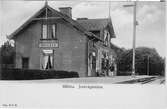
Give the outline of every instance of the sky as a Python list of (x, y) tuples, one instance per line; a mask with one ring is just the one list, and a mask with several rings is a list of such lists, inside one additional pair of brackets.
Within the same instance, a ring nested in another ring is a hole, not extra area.
[[(132, 48), (133, 26), (133, 8), (131, 7), (123, 7), (123, 5), (129, 4), (133, 4), (133, 2), (119, 2), (113, 1), (109, 2), (94, 2), (70, 1), (49, 1), (49, 5), (53, 8), (57, 10), (58, 10), (59, 7), (64, 7), (68, 6), (72, 7), (72, 13), (73, 19), (84, 17), (92, 19), (99, 18), (108, 18), (109, 16), (109, 4), (110, 6), (110, 11), (111, 19), (113, 24), (116, 37), (111, 40), (113, 44), (118, 45), (116, 46), (125, 48), (129, 49)], [(137, 20), (139, 24), (138, 26), (137, 24), (136, 35), (136, 47), (141, 47), (145, 46), (146, 47), (155, 48), (160, 55), (164, 57), (165, 55), (165, 3), (156, 1), (152, 2), (150, 1), (148, 2), (144, 1), (142, 2), (138, 2), (137, 5)], [(13, 32), (21, 25), (41, 8), (43, 7), (45, 2), (43, 1), (22, 1), (24, 0), (17, 1), (1, 0), (0, 7), (0, 20), (0, 45), (1, 45), (7, 40), (5, 35), (9, 35)]]

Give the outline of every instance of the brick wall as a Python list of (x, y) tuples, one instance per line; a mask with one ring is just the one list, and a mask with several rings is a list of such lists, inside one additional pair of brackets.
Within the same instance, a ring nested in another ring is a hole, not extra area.
[[(67, 23), (61, 22), (60, 21), (57, 25), (57, 35), (59, 43), (59, 47), (58, 48), (54, 48), (54, 66), (55, 70), (59, 70), (74, 71), (78, 72), (80, 77), (84, 77), (87, 76), (87, 37), (81, 33), (79, 32), (73, 27)], [(16, 68), (21, 68), (22, 66), (21, 58), (24, 57), (29, 57), (29, 68), (32, 69), (40, 69), (40, 56), (42, 49), (43, 48), (39, 48), (39, 42), (41, 35), (41, 24), (39, 21), (28, 26), (25, 30), (18, 34), (16, 40), (15, 38), (16, 44)], [(51, 48), (47, 48), (45, 49), (49, 49)]]
[(41, 26), (39, 22), (35, 23), (30, 25), (23, 31), (18, 34), (16, 39), (15, 40), (16, 44), (15, 42), (16, 50), (16, 68), (22, 68), (22, 63), (21, 61), (22, 57), (29, 57), (29, 68), (32, 69), (37, 69), (35, 68), (39, 69), (40, 67), (40, 62), (39, 64), (40, 56), (40, 50), (38, 46), (38, 43), (40, 39), (41, 35)]
[(61, 70), (63, 69), (67, 71), (76, 71), (78, 72), (80, 77), (84, 77), (87, 76), (87, 57), (87, 39), (85, 38), (88, 38), (79, 32), (74, 28), (69, 25), (64, 24), (60, 23), (57, 25), (58, 27), (58, 32), (59, 48), (56, 49), (54, 55), (55, 53), (55, 63), (54, 61), (55, 67), (56, 69)]

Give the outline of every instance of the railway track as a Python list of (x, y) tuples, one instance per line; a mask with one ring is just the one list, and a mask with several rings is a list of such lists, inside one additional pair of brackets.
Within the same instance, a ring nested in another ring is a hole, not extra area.
[(127, 81), (119, 82), (116, 84), (146, 84), (156, 80), (158, 78), (156, 77), (148, 77), (146, 78), (141, 78)]
[(165, 83), (165, 79), (163, 80), (161, 80), (160, 84), (164, 84)]

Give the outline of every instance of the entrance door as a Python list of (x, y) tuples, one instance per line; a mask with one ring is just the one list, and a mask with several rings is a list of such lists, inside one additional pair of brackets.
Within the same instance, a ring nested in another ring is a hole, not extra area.
[(22, 58), (22, 68), (24, 69), (28, 69), (29, 67), (29, 58)]
[(96, 56), (92, 56), (92, 72), (93, 76), (96, 76)]
[(96, 56), (95, 52), (93, 52), (89, 54), (89, 65), (88, 68), (89, 66), (88, 76), (96, 76)]

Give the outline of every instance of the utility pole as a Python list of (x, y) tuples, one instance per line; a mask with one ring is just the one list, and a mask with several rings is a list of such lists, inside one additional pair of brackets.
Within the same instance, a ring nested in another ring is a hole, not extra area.
[(136, 2), (135, 0), (133, 5), (122, 5), (125, 7), (133, 7), (134, 8), (133, 11), (133, 53), (132, 66), (132, 76), (136, 75), (135, 74), (135, 54), (136, 40), (136, 25), (138, 25), (136, 19)]
[[(46, 14), (45, 18), (46, 20), (46, 32), (47, 36), (45, 37), (48, 37), (48, 19), (47, 21), (48, 17), (48, 11), (47, 7), (45, 8)], [(49, 5), (48, 4), (48, 1), (46, 0), (45, 1), (45, 6)]]
[(147, 56), (147, 75), (149, 75), (149, 56)]
[(110, 14), (111, 5), (111, 1), (109, 1), (109, 20), (111, 20), (111, 14), (110, 16), (111, 12)]
[(134, 2), (134, 17), (133, 21), (134, 21), (133, 34), (133, 57), (132, 70), (132, 75), (135, 75), (135, 52), (136, 38), (136, 22), (137, 24), (136, 19), (136, 2)]

